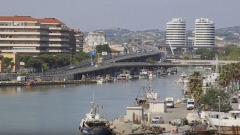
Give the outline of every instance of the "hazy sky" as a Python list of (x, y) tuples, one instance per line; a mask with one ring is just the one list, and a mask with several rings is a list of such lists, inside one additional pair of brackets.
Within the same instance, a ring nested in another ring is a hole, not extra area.
[(0, 9), (0, 16), (24, 15), (31, 16), (37, 18), (51, 17), (59, 19), (71, 28), (77, 28), (83, 31), (90, 31), (98, 29), (115, 28), (126, 28), (132, 30), (137, 30), (156, 29), (165, 30), (167, 22), (173, 18), (178, 18), (178, 17), (186, 19), (187, 23), (187, 29), (194, 29), (194, 22), (196, 18), (208, 18), (215, 22), (216, 28), (222, 28), (232, 26), (240, 26), (240, 19), (239, 10), (240, 0), (1, 0)]

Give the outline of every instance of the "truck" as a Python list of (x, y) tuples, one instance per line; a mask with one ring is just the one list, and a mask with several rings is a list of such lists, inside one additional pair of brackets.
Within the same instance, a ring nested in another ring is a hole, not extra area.
[(27, 80), (26, 77), (27, 76), (17, 76), (17, 81), (20, 82), (25, 82)]
[(194, 109), (195, 105), (194, 99), (188, 99), (187, 102), (187, 110), (191, 110)]
[(174, 101), (174, 97), (167, 97), (165, 100), (166, 104), (166, 107), (174, 108), (174, 103), (175, 105)]

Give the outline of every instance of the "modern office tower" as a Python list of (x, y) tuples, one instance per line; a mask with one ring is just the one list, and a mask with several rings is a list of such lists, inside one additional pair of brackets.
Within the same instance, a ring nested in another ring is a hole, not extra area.
[(92, 46), (94, 47), (98, 45), (102, 45), (105, 44), (105, 35), (103, 31), (98, 31), (96, 32), (92, 32), (88, 33), (87, 37), (85, 39), (87, 45)]
[(167, 45), (176, 46), (186, 46), (186, 21), (184, 19), (178, 18), (173, 18), (172, 20), (167, 23), (166, 30), (166, 43)]
[(0, 49), (2, 53), (11, 53), (30, 54), (53, 53), (70, 53), (70, 48), (75, 49), (74, 45), (70, 45), (70, 29), (62, 22), (57, 19), (53, 18), (46, 18), (40, 19), (29, 16), (0, 16)]
[(196, 19), (195, 24), (195, 41), (194, 46), (214, 46), (215, 44), (215, 26), (214, 22), (209, 20), (210, 19), (203, 18), (199, 18), (201, 19)]

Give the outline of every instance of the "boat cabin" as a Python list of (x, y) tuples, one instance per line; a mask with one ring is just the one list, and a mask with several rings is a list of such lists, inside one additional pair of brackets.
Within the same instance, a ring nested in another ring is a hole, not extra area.
[(230, 117), (235, 118), (235, 119), (240, 118), (240, 111), (229, 111), (230, 115)]

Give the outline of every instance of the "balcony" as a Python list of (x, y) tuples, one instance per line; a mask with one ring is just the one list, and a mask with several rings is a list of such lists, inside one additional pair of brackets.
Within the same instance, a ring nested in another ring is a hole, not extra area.
[(34, 31), (36, 32), (32, 31), (34, 32), (13, 32), (15, 31), (11, 32), (8, 31), (4, 32), (6, 31), (2, 31), (1, 30), (0, 35), (48, 35), (48, 33), (38, 32)]

